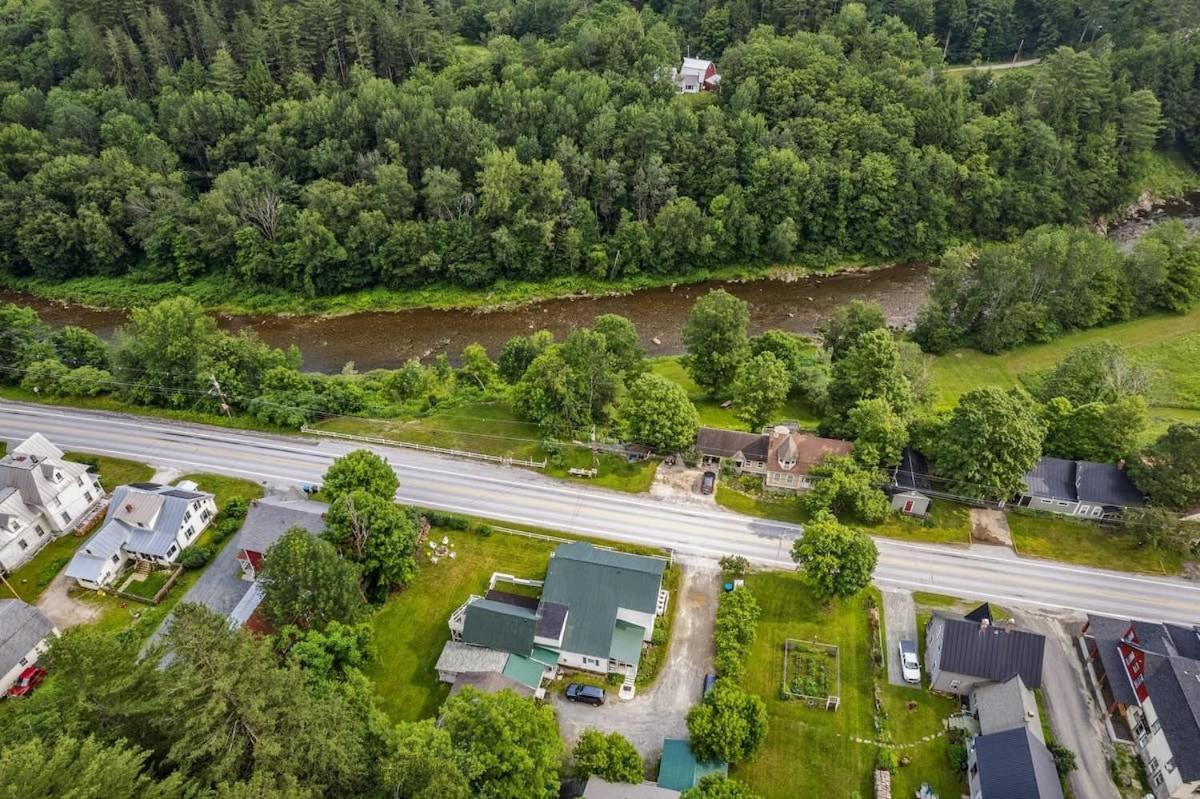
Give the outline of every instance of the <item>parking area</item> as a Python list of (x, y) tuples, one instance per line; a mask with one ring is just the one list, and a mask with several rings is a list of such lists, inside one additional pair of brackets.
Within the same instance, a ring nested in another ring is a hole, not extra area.
[[(887, 650), (886, 655), (888, 678), (890, 684), (900, 686), (911, 685), (903, 680), (899, 655), (899, 643), (903, 640), (918, 641), (915, 603), (911, 591), (893, 590), (883, 590), (882, 595)], [(923, 658), (923, 653), (918, 653), (919, 658)], [(916, 684), (912, 688), (920, 688)]]
[[(719, 469), (714, 466), (687, 467), (678, 457), (673, 463), (664, 462), (658, 467), (654, 481), (650, 489), (650, 493), (653, 497), (683, 504), (695, 504), (715, 506), (716, 483), (719, 478)], [(712, 473), (714, 478), (709, 493), (704, 493), (702, 489), (706, 472)]]
[(656, 682), (627, 702), (616, 698), (616, 687), (607, 688), (607, 703), (600, 707), (568, 702), (561, 695), (564, 685), (570, 682), (569, 676), (554, 686), (551, 700), (557, 713), (560, 729), (570, 747), (586, 729), (593, 728), (607, 732), (616, 731), (628, 738), (643, 756), (648, 767), (652, 767), (661, 753), (663, 738), (686, 737), (686, 713), (701, 697), (704, 676), (711, 671), (713, 656), (713, 632), (720, 574), (716, 561), (700, 558), (680, 557), (681, 578), (679, 592), (670, 599), (675, 617), (669, 653)]

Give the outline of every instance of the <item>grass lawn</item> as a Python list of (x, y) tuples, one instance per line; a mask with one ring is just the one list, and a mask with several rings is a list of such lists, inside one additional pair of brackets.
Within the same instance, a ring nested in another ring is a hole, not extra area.
[(68, 534), (51, 541), (29, 561), (7, 577), (8, 582), (15, 590), (21, 599), (30, 604), (34, 604), (44, 590), (67, 564), (78, 548), (87, 538)]
[(1182, 570), (1182, 559), (1180, 555), (1138, 545), (1134, 537), (1123, 530), (1106, 528), (1088, 522), (1047, 514), (1009, 512), (1007, 516), (1015, 548), (1020, 554), (1121, 571), (1136, 571), (1163, 574), (1179, 574)]
[[(926, 521), (896, 513), (891, 514), (883, 522), (873, 525), (850, 522), (873, 535), (897, 539), (930, 543), (969, 544), (969, 510), (965, 507), (942, 501), (934, 501)], [(734, 512), (802, 525), (808, 518), (800, 509), (795, 498), (784, 495), (757, 495), (745, 493), (729, 480), (720, 480), (717, 485), (716, 503)]]
[(1200, 308), (1185, 314), (1161, 314), (1115, 325), (1068, 334), (1048, 344), (1023, 347), (995, 356), (972, 350), (959, 350), (933, 359), (931, 368), (936, 392), (935, 407), (949, 410), (964, 392), (982, 385), (1017, 386), (1023, 375), (1052, 368), (1075, 346), (1107, 340), (1118, 343), (1130, 350), (1134, 360), (1152, 370), (1156, 376), (1150, 395), (1151, 412), (1150, 438), (1161, 432), (1173, 421), (1200, 421)]
[(118, 486), (149, 481), (154, 474), (154, 469), (148, 465), (133, 461), (79, 452), (65, 452), (65, 459), (86, 464), (98, 473), (102, 488), (109, 493)]
[(170, 571), (161, 569), (147, 574), (144, 580), (130, 582), (123, 590), (127, 593), (151, 600), (166, 583), (170, 576)]
[(232, 499), (243, 499), (248, 501), (262, 497), (264, 493), (263, 488), (260, 484), (249, 480), (205, 473), (193, 473), (184, 475), (176, 480), (177, 485), (180, 481), (189, 480), (195, 482), (200, 490), (214, 494), (216, 503), (219, 509)]
[[(872, 779), (877, 747), (851, 739), (875, 740), (870, 632), (866, 595), (825, 606), (817, 599), (799, 575), (780, 572), (753, 573), (746, 581), (763, 610), (744, 679), (748, 689), (762, 697), (768, 708), (770, 727), (766, 744), (753, 760), (735, 767), (733, 775), (744, 780), (765, 799), (826, 796), (845, 797), (858, 790), (864, 797), (873, 795)], [(919, 744), (897, 752), (913, 761), (894, 775), (893, 796), (911, 796), (922, 782), (928, 782), (944, 797), (961, 795), (957, 776), (950, 771), (945, 755), (945, 738), (920, 743), (921, 737), (941, 732), (941, 718), (952, 710), (953, 703), (918, 690), (888, 686), (882, 677), (880, 688), (895, 744)], [(811, 708), (801, 702), (780, 699), (784, 639), (816, 640), (841, 647), (841, 706), (837, 711)]]
[(483, 594), (492, 573), (499, 571), (527, 578), (542, 579), (555, 543), (498, 533), (486, 538), (473, 533), (435, 529), (430, 537), (449, 536), (457, 554), (456, 560), (444, 559), (433, 565), (422, 557), (421, 569), (412, 584), (389, 600), (376, 614), (372, 621), (379, 660), (369, 672), (384, 711), (395, 720), (413, 720), (433, 716), (448, 692), (449, 686), (438, 681), (434, 666), (444, 643), (450, 636), (447, 622), (452, 612), (472, 594)]
[[(392, 440), (511, 458), (541, 461), (547, 458), (537, 426), (516, 417), (509, 406), (502, 402), (477, 402), (440, 411), (429, 416), (406, 420), (383, 420), (343, 417), (321, 423), (316, 427), (333, 432), (379, 437)], [(544, 472), (552, 477), (575, 480), (600, 487), (635, 493), (647, 491), (654, 478), (657, 460), (630, 464), (625, 458), (610, 454), (601, 454), (598, 458), (599, 475), (592, 479), (571, 478), (568, 473), (569, 468), (592, 468), (592, 452), (585, 446), (565, 446), (562, 452), (562, 463), (549, 463)]]
[[(683, 367), (679, 355), (651, 359), (649, 363), (652, 372), (669, 379), (683, 387), (698, 411), (701, 425), (736, 430), (746, 430), (745, 423), (737, 419), (732, 408), (721, 408), (718, 403), (708, 398)], [(789, 420), (798, 421), (805, 429), (815, 429), (820, 421), (815, 409), (797, 399), (790, 399), (775, 415), (778, 420)]]

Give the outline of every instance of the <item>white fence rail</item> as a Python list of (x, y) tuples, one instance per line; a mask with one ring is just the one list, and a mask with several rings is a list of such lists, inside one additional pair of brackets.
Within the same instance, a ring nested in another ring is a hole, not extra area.
[(455, 457), (496, 463), (506, 466), (522, 466), (543, 469), (547, 466), (547, 460), (538, 461), (508, 457), (440, 447), (379, 437), (342, 433), (318, 429), (303, 425), (301, 432), (318, 436), (386, 446), (399, 447), (440, 454)]

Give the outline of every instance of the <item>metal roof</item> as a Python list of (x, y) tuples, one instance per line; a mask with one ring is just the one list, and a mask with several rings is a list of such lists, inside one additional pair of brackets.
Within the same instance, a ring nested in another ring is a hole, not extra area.
[(506, 677), (535, 690), (539, 688), (545, 668), (544, 664), (531, 658), (515, 654), (510, 654), (501, 673)]
[(487, 599), (478, 599), (469, 605), (466, 611), (462, 633), (462, 642), (526, 656), (532, 650), (537, 619), (535, 613), (527, 608)]
[(1044, 744), (1030, 733), (1026, 727), (975, 737), (974, 744), (981, 793), (987, 799), (1063, 799), (1061, 784), (1051, 755)]
[(584, 542), (574, 542), (558, 546), (549, 563), (542, 596), (543, 601), (568, 607), (562, 650), (599, 658), (608, 658), (611, 649), (618, 608), (655, 614), (665, 562), (660, 559), (600, 549)]
[(52, 634), (54, 629), (49, 620), (37, 609), (17, 599), (2, 599), (0, 603), (0, 674), (5, 673), (19, 664), (20, 660), (28, 655), (36, 645)]
[(1027, 687), (1033, 689), (1040, 688), (1045, 641), (1043, 635), (1010, 628), (1004, 624), (984, 624), (936, 614), (932, 622), (945, 624), (939, 668), (945, 671), (997, 681), (1005, 681), (1018, 673)]
[(1086, 461), (1074, 461), (1044, 456), (1024, 477), (1027, 495), (1071, 502), (1079, 501), (1115, 507), (1139, 506), (1144, 504), (1144, 496), (1133, 484), (1125, 470), (1116, 465)]
[(928, 461), (922, 454), (911, 448), (906, 447), (902, 451), (900, 464), (894, 471), (894, 484), (901, 488), (917, 491), (927, 491), (931, 490)]
[(658, 787), (672, 790), (685, 791), (695, 786), (702, 778), (711, 774), (728, 774), (728, 764), (719, 761), (705, 762), (698, 761), (690, 748), (688, 741), (681, 739), (664, 739), (658, 782)]
[(618, 619), (614, 625), (608, 658), (636, 666), (639, 662), (645, 631), (641, 626)]
[[(87, 473), (87, 465), (65, 460), (64, 453), (40, 434), (35, 433), (23, 442), (13, 447), (0, 461), (0, 487), (11, 487), (19, 491), (23, 500), (27, 505), (43, 509), (72, 481)], [(52, 478), (56, 471), (61, 473), (63, 480), (55, 482)]]

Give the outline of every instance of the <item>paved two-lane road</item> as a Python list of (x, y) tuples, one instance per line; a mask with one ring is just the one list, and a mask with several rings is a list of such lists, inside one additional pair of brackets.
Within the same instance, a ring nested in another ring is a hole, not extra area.
[[(795, 526), (556, 481), (534, 472), (441, 457), (399, 448), (370, 447), (386, 456), (401, 480), (398, 500), (423, 506), (624, 541), (655, 545), (706, 556), (736, 553), (768, 565), (789, 568), (790, 541), (802, 531)], [(875, 581), (882, 586), (931, 591), (1049, 609), (1066, 609), (1189, 623), (1200, 621), (1200, 585), (1181, 580), (1136, 576), (1040, 561), (990, 555), (964, 549), (877, 539), (881, 555)], [(66, 449), (125, 458), (184, 470), (222, 473), (276, 485), (319, 483), (330, 461), (356, 447), (347, 442), (272, 435), (167, 422), (154, 419), (0, 401), (0, 436), (11, 440), (39, 432)]]

